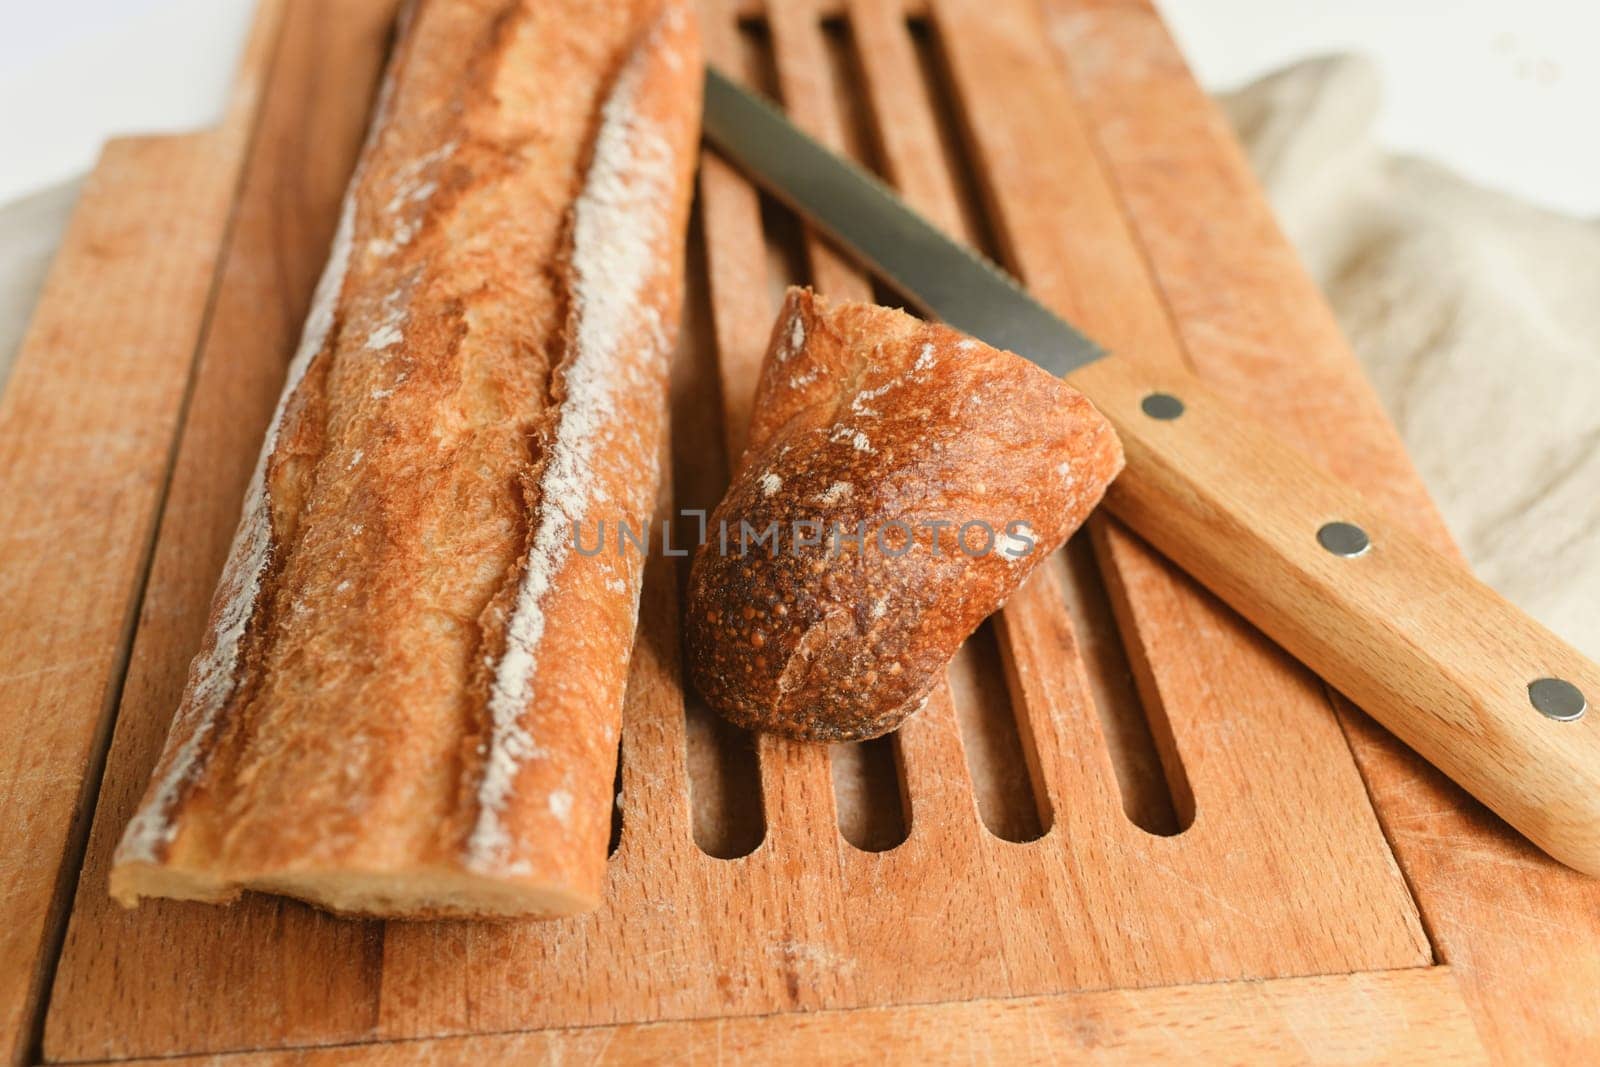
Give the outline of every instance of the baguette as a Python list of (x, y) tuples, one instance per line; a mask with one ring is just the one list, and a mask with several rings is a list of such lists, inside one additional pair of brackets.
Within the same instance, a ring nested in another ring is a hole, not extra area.
[(621, 706), (642, 574), (638, 554), (580, 555), (569, 550), (575, 524), (645, 523), (655, 503), (668, 354), (677, 332), (690, 184), (697, 146), (701, 66), (688, 0), (593, 5), (579, 0), (421, 0), (408, 15), (279, 407), (267, 435), (201, 648), (151, 782), (117, 849), (110, 892), (127, 906), (148, 895), (223, 903), (247, 889), (291, 895), (337, 912), (398, 918), (568, 915), (597, 905), (607, 853)]
[[(709, 704), (737, 724), (811, 741), (860, 740), (887, 733), (920, 707), (960, 645), (1086, 519), (1124, 463), (1121, 447), (1108, 421), (1074, 388), (1014, 354), (993, 349), (950, 328), (865, 303), (829, 304), (806, 290), (790, 289), (775, 327), (758, 387), (749, 446), (691, 567), (686, 634), (691, 677)], [(776, 529), (776, 544), (752, 537)]]

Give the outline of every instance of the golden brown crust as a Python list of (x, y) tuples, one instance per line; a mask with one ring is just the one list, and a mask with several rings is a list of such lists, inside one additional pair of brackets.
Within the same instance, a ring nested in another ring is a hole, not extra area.
[(393, 916), (562, 913), (594, 906), (603, 874), (621, 699), (638, 595), (638, 559), (577, 557), (550, 549), (548, 531), (569, 521), (643, 521), (653, 505), (668, 345), (676, 332), (689, 187), (698, 125), (699, 53), (687, 0), (649, 0), (598, 6), (572, 0), (420, 2), (396, 54), (331, 261), (213, 609), (212, 625), (150, 788), (120, 847), (112, 891), (128, 904), (143, 894), (226, 900), (245, 887), (299, 895), (336, 910)]
[[(959, 645), (1087, 517), (1122, 464), (1122, 451), (1108, 422), (1073, 388), (1021, 358), (891, 309), (850, 302), (831, 307), (807, 290), (791, 289), (775, 326), (757, 395), (749, 447), (692, 566), (688, 599), (687, 641), (692, 678), (710, 704), (736, 723), (809, 740), (863, 739), (888, 732), (919, 707)], [(778, 551), (740, 539), (741, 523), (757, 533), (778, 527)]]

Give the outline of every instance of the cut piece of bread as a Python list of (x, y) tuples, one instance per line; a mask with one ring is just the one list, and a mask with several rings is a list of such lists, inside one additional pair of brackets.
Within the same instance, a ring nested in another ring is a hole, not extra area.
[(882, 735), (919, 708), (959, 646), (1086, 518), (1124, 463), (1120, 446), (1108, 421), (1074, 388), (1021, 358), (895, 310), (855, 302), (831, 306), (807, 290), (791, 289), (775, 327), (758, 388), (749, 448), (693, 562), (688, 597), (687, 641), (692, 678), (709, 704), (736, 723), (807, 740), (852, 740)]
[(559, 915), (595, 907), (603, 883), (620, 717), (643, 565), (638, 554), (571, 552), (573, 526), (647, 522), (655, 505), (668, 354), (676, 333), (702, 74), (688, 0), (420, 2), (400, 39), (329, 257), (213, 603), (211, 624), (151, 783), (118, 848), (110, 891), (126, 905), (148, 895), (225, 902), (246, 888), (291, 895), (337, 911), (390, 917)]

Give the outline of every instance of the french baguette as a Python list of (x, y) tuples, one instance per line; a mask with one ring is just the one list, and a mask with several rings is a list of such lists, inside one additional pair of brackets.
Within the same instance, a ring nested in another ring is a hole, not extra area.
[(645, 523), (655, 502), (668, 354), (677, 332), (690, 184), (697, 146), (701, 65), (688, 0), (645, 0), (599, 5), (577, 0), (420, 0), (401, 34), (334, 241), (213, 602), (210, 625), (147, 792), (117, 850), (110, 892), (126, 905), (151, 896), (223, 902), (247, 889), (287, 894), (338, 912), (399, 918), (562, 915), (595, 907), (604, 873), (623, 692), (643, 566), (636, 553), (575, 554), (573, 525)]

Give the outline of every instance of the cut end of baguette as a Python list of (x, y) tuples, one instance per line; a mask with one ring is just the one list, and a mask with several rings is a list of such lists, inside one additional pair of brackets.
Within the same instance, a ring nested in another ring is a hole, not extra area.
[(110, 894), (122, 907), (133, 908), (146, 896), (219, 904), (233, 903), (246, 890), (292, 897), (337, 914), (354, 917), (408, 920), (455, 919), (535, 919), (564, 917), (594, 910), (600, 902), (596, 896), (552, 885), (520, 885), (499, 874), (490, 876), (444, 867), (386, 871), (293, 871), (225, 881), (205, 873), (145, 862), (129, 862), (118, 865), (111, 874)]

